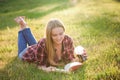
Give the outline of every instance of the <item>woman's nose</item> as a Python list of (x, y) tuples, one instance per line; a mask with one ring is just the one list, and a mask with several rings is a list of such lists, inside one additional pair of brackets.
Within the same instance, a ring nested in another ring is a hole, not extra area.
[(62, 37), (58, 35), (57, 38), (57, 40), (60, 40), (61, 38)]

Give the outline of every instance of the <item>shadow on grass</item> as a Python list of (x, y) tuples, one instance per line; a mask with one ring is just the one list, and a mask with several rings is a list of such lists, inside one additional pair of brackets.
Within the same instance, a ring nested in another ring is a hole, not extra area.
[[(14, 0), (8, 1), (10, 0), (4, 0), (6, 1), (1, 1), (0, 4), (0, 15), (1, 13), (0, 17), (0, 21), (1, 25), (0, 24), (0, 29), (5, 29), (7, 27), (11, 27), (15, 26), (15, 23), (13, 19), (18, 16), (22, 15), (23, 16), (28, 16), (26, 17), (31, 19), (34, 18), (39, 18), (47, 15), (55, 11), (63, 10), (70, 7), (69, 2), (69, 0), (34, 0), (36, 1), (29, 0), (25, 0), (27, 1), (23, 0), (18, 1), (20, 0)], [(30, 11), (37, 8), (39, 8), (39, 9), (35, 11)], [(44, 8), (41, 10), (42, 7), (44, 7), (48, 9), (49, 10), (45, 10)], [(51, 7), (52, 6), (54, 7)]]
[[(48, 73), (41, 70), (37, 69), (36, 65), (27, 63), (25, 62), (23, 62), (16, 57), (14, 57), (12, 61), (6, 65), (4, 69), (0, 71), (2, 72), (0, 75), (0, 79), (5, 80), (77, 80), (81, 79), (84, 80), (85, 76), (84, 77), (85, 72), (85, 68), (87, 67), (84, 66), (74, 73), (69, 74), (56, 72), (52, 72)], [(80, 77), (81, 76), (83, 77)]]
[(83, 79), (84, 79), (85, 69), (85, 67), (84, 66), (77, 71), (75, 72), (77, 73), (71, 74), (67, 74), (55, 72), (54, 73), (50, 72), (52, 73), (47, 73), (41, 70), (37, 69), (36, 65), (34, 64), (30, 64), (26, 62), (24, 62), (18, 59), (17, 56), (13, 57), (8, 57), (10, 54), (9, 55), (10, 51), (9, 53), (8, 51), (8, 56), (4, 56), (8, 58), (6, 59), (8, 60), (4, 59), (4, 57), (0, 60), (2, 61), (3, 59), (3, 63), (5, 61), (7, 63), (3, 69), (1, 70), (0, 71), (0, 80), (72, 80), (70, 79), (75, 80), (77, 80), (82, 77), (79, 77), (81, 74)]

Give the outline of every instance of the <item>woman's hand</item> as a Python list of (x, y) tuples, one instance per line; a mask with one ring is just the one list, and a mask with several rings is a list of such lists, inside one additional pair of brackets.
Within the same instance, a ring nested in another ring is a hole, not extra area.
[(44, 71), (48, 72), (52, 72), (56, 71), (56, 67), (51, 66), (49, 67), (43, 66), (39, 66), (38, 68)]
[(71, 61), (73, 62), (79, 62), (79, 58), (78, 57), (74, 57), (76, 58)]

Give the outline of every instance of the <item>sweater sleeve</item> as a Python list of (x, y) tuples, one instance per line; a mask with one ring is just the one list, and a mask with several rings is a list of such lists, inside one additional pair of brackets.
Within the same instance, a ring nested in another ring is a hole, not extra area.
[(67, 62), (71, 62), (75, 57), (74, 56), (74, 47), (72, 38), (68, 36), (65, 36), (64, 43), (63, 42), (65, 55), (64, 56)]
[(27, 51), (26, 52), (23, 56), (22, 58), (23, 60), (28, 62), (31, 63), (31, 62), (36, 64), (39, 65), (46, 65), (47, 61), (46, 63), (47, 59), (46, 61), (46, 56), (47, 56), (45, 52), (45, 44), (44, 39), (42, 39), (35, 45), (29, 46)]
[(23, 61), (26, 61), (30, 63), (32, 62), (36, 62), (37, 61), (36, 50), (37, 45), (36, 44), (28, 47), (26, 52), (25, 53), (22, 58)]
[(39, 66), (47, 66), (48, 62), (47, 64), (47, 54), (45, 50), (46, 50), (45, 43), (45, 39), (44, 38), (42, 39), (38, 42), (37, 49), (37, 54), (38, 52), (37, 57), (38, 58), (37, 61)]
[(74, 50), (73, 41), (70, 37), (68, 40), (68, 50), (67, 51), (69, 60), (71, 61), (75, 58), (74, 55)]

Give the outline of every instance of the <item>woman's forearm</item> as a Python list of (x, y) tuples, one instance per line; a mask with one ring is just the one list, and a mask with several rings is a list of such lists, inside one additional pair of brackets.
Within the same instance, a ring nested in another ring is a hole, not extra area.
[(48, 67), (44, 66), (39, 66), (38, 68), (44, 71), (49, 72), (57, 70), (55, 69), (57, 68), (52, 66)]

